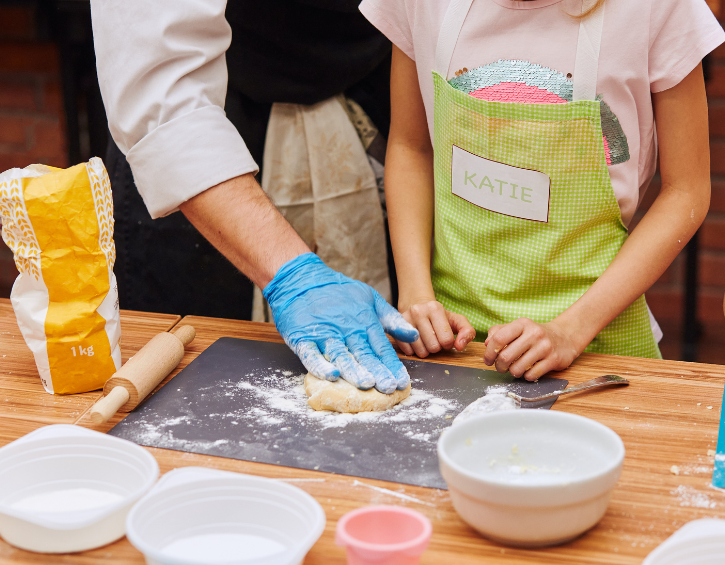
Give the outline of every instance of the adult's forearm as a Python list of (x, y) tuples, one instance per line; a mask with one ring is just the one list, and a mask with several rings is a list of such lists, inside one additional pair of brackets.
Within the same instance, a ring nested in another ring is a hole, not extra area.
[(180, 209), (193, 225), (228, 259), (260, 288), (264, 288), (283, 264), (297, 256), (311, 251), (275, 207), (251, 174), (246, 174), (218, 184), (180, 205)]
[(258, 169), (238, 131), (226, 117), (223, 109), (227, 90), (227, 68), (224, 55), (231, 41), (232, 31), (225, 18), (226, 0), (157, 0), (150, 2), (143, 0), (91, 0), (91, 12), (98, 77), (111, 135), (131, 166), (136, 187), (143, 198), (152, 218), (162, 217), (177, 210), (180, 205), (216, 184)]

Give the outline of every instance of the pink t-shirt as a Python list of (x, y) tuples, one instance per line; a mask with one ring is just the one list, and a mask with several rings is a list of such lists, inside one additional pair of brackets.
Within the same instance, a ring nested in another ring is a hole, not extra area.
[[(606, 0), (596, 91), (603, 101), (602, 124), (611, 179), (625, 225), (629, 224), (656, 168), (657, 150), (651, 94), (672, 88), (690, 73), (705, 56), (725, 40), (725, 33), (703, 0)], [(581, 13), (581, 0), (474, 0), (464, 23), (453, 54), (447, 77), (453, 86), (482, 99), (544, 103), (570, 100), (580, 21), (567, 15)], [(433, 137), (433, 72), (436, 46), (443, 19), (451, 0), (362, 0), (360, 11), (416, 64), (430, 130)]]

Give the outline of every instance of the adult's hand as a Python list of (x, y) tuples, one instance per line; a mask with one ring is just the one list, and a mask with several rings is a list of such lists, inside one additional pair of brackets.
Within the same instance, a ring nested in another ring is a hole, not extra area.
[(231, 179), (203, 192), (180, 206), (183, 213), (205, 237), (258, 286), (264, 289), (264, 294), (271, 307), (278, 328), (286, 342), (312, 374), (328, 380), (336, 380), (340, 375), (359, 388), (366, 389), (376, 386), (381, 392), (391, 393), (397, 388), (406, 388), (410, 378), (386, 337), (384, 330), (401, 342), (412, 342), (418, 338), (418, 332), (370, 286), (348, 278), (328, 268), (309, 249), (273, 205), (250, 174)]
[(418, 331), (412, 326), (370, 286), (347, 277), (329, 268), (314, 253), (305, 253), (285, 263), (262, 292), (271, 308), (277, 328), (287, 344), (298, 356), (308, 371), (319, 378), (335, 382), (340, 376), (361, 390), (366, 390), (374, 387), (386, 394), (406, 388), (410, 381), (407, 371), (397, 356), (385, 333), (402, 342), (411, 343), (419, 339)]

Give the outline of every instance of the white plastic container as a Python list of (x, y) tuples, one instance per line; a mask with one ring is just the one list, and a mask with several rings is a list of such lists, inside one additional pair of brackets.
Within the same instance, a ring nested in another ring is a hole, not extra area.
[(687, 523), (655, 549), (645, 560), (642, 565), (722, 565), (725, 561), (725, 520), (719, 519), (705, 518)]
[(187, 467), (170, 471), (157, 484), (129, 513), (126, 526), (128, 539), (145, 557), (148, 565), (235, 565), (298, 565), (323, 532), (326, 521), (324, 511), (317, 501), (299, 488), (274, 480), (235, 473), (196, 467)]
[(620, 475), (625, 451), (620, 437), (609, 428), (590, 419), (566, 413), (542, 410), (518, 410), (481, 414), (448, 429), (442, 435), (437, 445), (441, 472), (448, 485), (453, 505), (460, 516), (483, 535), (502, 544), (520, 547), (537, 547), (565, 543), (594, 526), (606, 512), (611, 493)]
[(65, 553), (82, 551), (102, 546), (121, 538), (125, 532), (125, 519), (132, 505), (147, 492), (158, 478), (159, 468), (155, 459), (147, 450), (128, 441), (72, 425), (51, 425), (32, 432), (0, 449), (0, 534), (8, 543), (27, 550), (46, 553)]

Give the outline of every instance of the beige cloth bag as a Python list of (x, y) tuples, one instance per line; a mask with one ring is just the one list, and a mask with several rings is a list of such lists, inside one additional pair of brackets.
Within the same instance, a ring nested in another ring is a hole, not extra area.
[[(272, 108), (266, 137), (263, 167), (262, 186), (273, 202), (305, 242), (329, 267), (370, 285), (390, 302), (391, 296), (383, 218), (376, 179), (360, 137), (343, 104), (349, 103), (342, 97), (335, 97), (311, 106), (275, 103)], [(253, 321), (274, 321), (259, 289), (255, 288)]]

